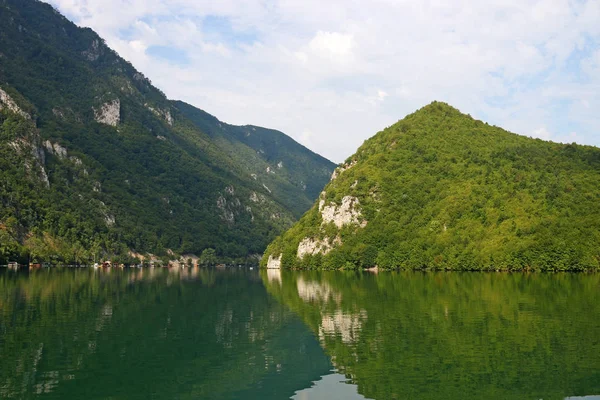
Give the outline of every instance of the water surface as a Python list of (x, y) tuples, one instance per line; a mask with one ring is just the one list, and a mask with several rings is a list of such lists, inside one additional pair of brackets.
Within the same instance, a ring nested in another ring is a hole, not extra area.
[(600, 399), (600, 275), (564, 274), (404, 273), (361, 273), (183, 269), (46, 269), (30, 272), (0, 270), (0, 398), (33, 399), (330, 399)]
[(45, 269), (29, 273), (0, 272), (0, 398), (85, 399), (285, 399), (330, 373), (332, 366), (314, 336), (296, 316), (267, 293), (256, 271), (240, 270), (173, 269), (108, 270), (76, 269), (52, 270)]
[(382, 273), (378, 274), (342, 272), (297, 272), (273, 270), (263, 272), (263, 278), (270, 293), (292, 309), (318, 337), (322, 347), (330, 357), (336, 369), (366, 397), (376, 399), (548, 399), (582, 398), (599, 399), (600, 385), (600, 275), (568, 274), (444, 273)]

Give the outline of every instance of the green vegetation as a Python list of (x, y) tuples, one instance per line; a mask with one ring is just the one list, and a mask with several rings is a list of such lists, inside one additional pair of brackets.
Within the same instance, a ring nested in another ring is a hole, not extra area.
[(182, 102), (174, 102), (174, 105), (202, 131), (209, 135), (213, 141), (247, 173), (253, 174), (272, 191), (271, 195), (293, 213), (296, 218), (300, 218), (304, 212), (308, 210), (323, 188), (329, 181), (333, 171), (334, 165), (319, 155), (312, 152), (281, 132), (256, 126), (233, 126), (220, 121), (213, 116), (201, 110)]
[[(443, 103), (434, 102), (367, 140), (346, 163), (347, 169), (326, 186), (322, 206), (340, 210), (343, 197), (350, 196), (359, 202), (351, 211), (361, 215), (340, 228), (324, 220), (318, 203), (293, 227), (269, 246), (263, 261), (282, 254), (282, 267), (311, 268), (366, 268), (376, 266), (387, 269), (518, 270), (598, 270), (600, 262), (600, 149), (576, 144), (558, 144), (517, 135), (476, 120)], [(298, 246), (305, 238), (334, 247), (331, 251), (297, 257)]]
[[(257, 128), (259, 141), (243, 139), (238, 127), (227, 126), (227, 133), (217, 137), (212, 130), (220, 123), (213, 117), (190, 106), (168, 100), (151, 82), (105, 45), (103, 40), (89, 29), (78, 28), (47, 4), (34, 0), (5, 0), (0, 5), (0, 90), (6, 92), (23, 113), (14, 112), (0, 100), (0, 265), (12, 261), (52, 261), (58, 263), (88, 263), (95, 259), (108, 258), (120, 262), (131, 262), (130, 250), (167, 257), (171, 250), (177, 254), (199, 254), (210, 247), (219, 259), (254, 260), (253, 255), (262, 253), (267, 244), (309, 208), (319, 190), (328, 180), (334, 165), (278, 132)], [(106, 105), (112, 106), (112, 120), (98, 117)], [(193, 115), (203, 115), (216, 123), (201, 125)]]
[(358, 386), (359, 393), (370, 399), (492, 399), (532, 399), (561, 400), (600, 393), (600, 343), (597, 339), (600, 332), (597, 316), (600, 311), (597, 295), (600, 274), (577, 274), (418, 272), (408, 271), (373, 274), (350, 271), (278, 271), (279, 279), (269, 279), (272, 269), (261, 273), (269, 292), (301, 317), (314, 333), (341, 373)]

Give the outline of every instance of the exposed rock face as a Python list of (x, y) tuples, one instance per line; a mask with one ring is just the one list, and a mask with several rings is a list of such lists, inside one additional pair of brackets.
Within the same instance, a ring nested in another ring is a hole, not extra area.
[(99, 40), (95, 39), (92, 43), (89, 49), (85, 51), (82, 52), (82, 54), (87, 60), (91, 62), (95, 61), (100, 57), (101, 53), (100, 45)]
[(230, 224), (234, 224), (236, 216), (238, 216), (243, 213), (246, 212), (250, 214), (251, 220), (253, 217), (252, 210), (243, 205), (239, 198), (235, 196), (235, 188), (231, 185), (226, 187), (223, 194), (219, 194), (216, 203), (217, 207), (220, 211), (220, 216), (226, 223)]
[(8, 143), (8, 145), (14, 149), (17, 153), (24, 156), (26, 155), (30, 156), (24, 158), (24, 165), (27, 171), (38, 178), (47, 189), (50, 185), (48, 175), (45, 169), (45, 154), (42, 147), (35, 143), (39, 143), (39, 136), (34, 132), (29, 140), (28, 139), (20, 138)]
[(267, 264), (267, 269), (279, 269), (281, 268), (281, 264), (282, 254), (280, 254), (279, 257), (276, 258), (272, 255), (269, 256)]
[(94, 108), (95, 120), (100, 123), (116, 127), (120, 120), (120, 101), (121, 100), (118, 99), (105, 103), (98, 109)]
[(360, 223), (362, 215), (359, 206), (360, 204), (358, 198), (351, 196), (346, 196), (342, 199), (342, 203), (339, 207), (334, 203), (330, 203), (330, 205), (325, 206), (325, 201), (321, 199), (319, 203), (319, 207), (322, 216), (323, 224), (327, 224), (333, 222), (338, 228), (342, 228), (344, 225), (353, 224), (360, 224), (364, 227), (365, 222)]
[(272, 193), (272, 192), (265, 184), (261, 185), (270, 193)]
[(227, 206), (227, 201), (224, 196), (220, 196), (217, 200), (217, 206), (221, 211), (221, 218), (225, 221), (230, 224), (234, 223), (235, 219), (235, 217), (234, 212), (230, 210)]
[(6, 108), (11, 111), (27, 119), (31, 119), (31, 116), (22, 110), (20, 108), (17, 104), (5, 91), (0, 88), (0, 110)]
[[(55, 155), (61, 159), (63, 159), (67, 157), (67, 150), (66, 148), (61, 146), (57, 143), (53, 143), (48, 140), (46, 140), (43, 144), (46, 149), (50, 154), (54, 154)], [(79, 159), (80, 163), (82, 162)]]
[(110, 213), (108, 208), (104, 202), (100, 201), (98, 201), (99, 205), (99, 212), (103, 215), (106, 226), (109, 227), (113, 226), (116, 222), (115, 216)]
[(300, 259), (304, 258), (305, 255), (326, 254), (330, 252), (333, 249), (334, 245), (338, 245), (341, 244), (341, 240), (339, 236), (333, 240), (333, 245), (328, 237), (321, 240), (312, 238), (304, 238), (300, 243), (298, 247), (297, 253), (297, 257)]
[(157, 109), (156, 109), (146, 104), (146, 107), (152, 112), (163, 119), (171, 126), (173, 125), (173, 118), (171, 114), (170, 110), (166, 109), (167, 110)]
[(345, 164), (335, 169), (333, 173), (332, 174), (331, 179), (332, 181), (336, 179), (342, 173), (356, 165), (356, 161), (354, 160), (349, 164)]
[(109, 225), (109, 227), (114, 225), (116, 221), (114, 216), (110, 215), (105, 215), (105, 222), (108, 227)]

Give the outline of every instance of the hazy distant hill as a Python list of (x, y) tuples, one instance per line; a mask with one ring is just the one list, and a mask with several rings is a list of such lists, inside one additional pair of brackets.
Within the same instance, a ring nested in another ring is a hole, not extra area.
[(600, 259), (600, 148), (571, 144), (558, 144), (517, 135), (476, 120), (443, 103), (434, 102), (382, 131), (367, 141), (336, 172), (337, 177), (328, 184), (312, 209), (293, 227), (270, 245), (266, 253), (272, 266), (292, 267), (343, 268), (373, 267), (418, 269), (425, 268), (450, 269), (523, 269), (564, 270), (598, 269)]
[(0, 4), (0, 193), (0, 264), (10, 259), (29, 257), (83, 262), (95, 255), (127, 254), (131, 250), (164, 254), (171, 250), (181, 253), (198, 253), (207, 248), (216, 248), (218, 255), (238, 257), (262, 252), (268, 242), (308, 209), (336, 166), (280, 133), (257, 127), (234, 127), (219, 122), (213, 117), (184, 103), (172, 102), (145, 77), (108, 47), (92, 30), (79, 28), (47, 4), (33, 0), (3, 0)]

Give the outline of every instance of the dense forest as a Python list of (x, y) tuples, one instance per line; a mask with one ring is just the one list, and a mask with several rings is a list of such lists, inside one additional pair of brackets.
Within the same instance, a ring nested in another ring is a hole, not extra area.
[(305, 148), (280, 132), (252, 126), (236, 127), (222, 123), (212, 116), (187, 104), (171, 101), (145, 77), (113, 51), (90, 29), (77, 27), (49, 5), (35, 0), (7, 0), (0, 3), (0, 199), (0, 265), (12, 261), (50, 261), (56, 263), (87, 263), (104, 257), (128, 262), (144, 253), (167, 257), (180, 254), (197, 254), (212, 248), (218, 257), (243, 260), (262, 253), (267, 244), (307, 210), (330, 177), (335, 165)]
[(335, 173), (336, 177), (325, 188), (318, 201), (298, 223), (269, 246), (262, 263), (277, 267), (349, 269), (377, 267), (387, 269), (523, 270), (598, 270), (600, 263), (600, 149), (589, 146), (553, 143), (514, 134), (475, 119), (444, 103), (434, 102), (380, 132), (365, 142)]

